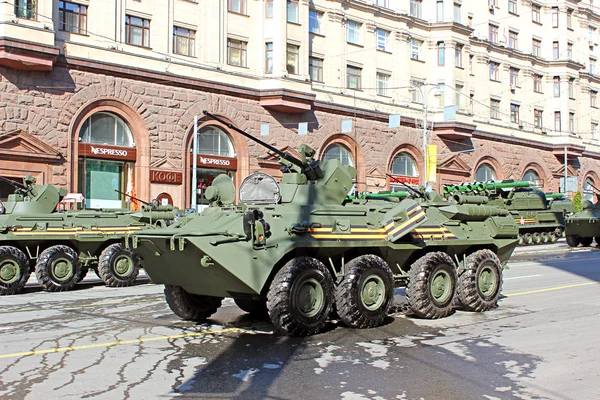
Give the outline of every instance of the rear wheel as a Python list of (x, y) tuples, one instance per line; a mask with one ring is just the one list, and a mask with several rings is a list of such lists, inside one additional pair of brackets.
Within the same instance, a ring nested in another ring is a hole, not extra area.
[(43, 251), (38, 259), (35, 269), (36, 276), (39, 283), (45, 290), (54, 292), (71, 290), (77, 284), (77, 280), (81, 273), (81, 265), (75, 250), (68, 246), (64, 245), (56, 245), (50, 247)]
[(522, 235), (520, 234), (518, 234), (518, 245), (523, 245), (524, 243), (524, 239)]
[(544, 243), (545, 244), (550, 242), (550, 238), (548, 232), (542, 232), (541, 235), (542, 239), (542, 243)]
[(235, 304), (242, 310), (252, 315), (257, 316), (265, 316), (269, 313), (267, 311), (266, 300), (264, 299), (257, 299), (239, 298), (234, 300)]
[(323, 263), (316, 259), (308, 257), (299, 257), (289, 261), (276, 274), (270, 286), (267, 296), (267, 309), (276, 332), (291, 336), (304, 336), (314, 334), (322, 330), (331, 312), (333, 301), (333, 279)]
[(374, 255), (364, 255), (351, 260), (346, 266), (346, 272), (344, 278), (337, 287), (335, 294), (335, 301), (336, 309), (340, 319), (348, 326), (352, 328), (369, 328), (381, 325), (387, 316), (393, 301), (393, 275), (387, 263), (379, 257)]
[(460, 302), (467, 310), (474, 311), (486, 311), (496, 306), (500, 296), (502, 285), (502, 269), (500, 261), (497, 256), (491, 250), (486, 249), (475, 252), (469, 255), (461, 265), (459, 269), (460, 273), (457, 292), (458, 298)]
[(409, 273), (409, 280), (406, 289), (406, 294), (409, 306), (416, 315), (423, 318), (428, 318), (432, 319), (445, 317), (452, 313), (453, 309), (453, 302), (456, 291), (456, 270), (454, 262), (448, 254), (441, 252), (435, 252), (427, 254), (416, 261), (411, 267)]
[(523, 235), (525, 245), (531, 245), (533, 242), (533, 238), (532, 234), (528, 232)]
[(123, 247), (120, 243), (116, 243), (109, 246), (103, 250), (100, 256), (98, 269), (100, 277), (108, 287), (120, 287), (131, 286), (135, 281), (139, 272), (139, 261), (130, 249)]
[(555, 232), (551, 232), (548, 234), (550, 243), (556, 243), (558, 239), (558, 237), (556, 233)]
[(591, 244), (593, 240), (593, 238), (591, 237), (582, 237), (580, 238), (580, 242), (583, 248), (584, 247), (589, 247)]
[(580, 237), (577, 235), (567, 235), (566, 237), (566, 241), (569, 246), (572, 247), (577, 247), (580, 243)]
[(540, 233), (538, 232), (534, 232), (532, 235), (532, 239), (534, 244), (540, 244), (542, 241), (542, 237)]
[(167, 303), (171, 310), (178, 316), (183, 319), (198, 322), (204, 321), (216, 312), (222, 303), (223, 298), (210, 296), (199, 295), (190, 293), (180, 286), (166, 285), (164, 291)]
[(26, 255), (18, 248), (11, 246), (0, 246), (0, 295), (9, 295), (16, 294), (22, 291), (30, 276), (31, 272), (29, 265), (29, 261)]

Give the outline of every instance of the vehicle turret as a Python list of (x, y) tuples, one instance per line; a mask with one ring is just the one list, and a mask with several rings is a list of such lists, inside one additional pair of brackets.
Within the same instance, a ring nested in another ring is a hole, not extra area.
[(57, 187), (49, 184), (41, 185), (37, 185), (34, 177), (28, 175), (23, 179), (23, 183), (18, 182), (4, 177), (0, 177), (1, 180), (15, 187), (15, 193), (9, 195), (7, 201), (0, 203), (3, 207), (3, 213), (10, 214), (14, 213), (19, 214), (32, 213), (30, 214), (43, 213), (50, 213), (56, 210), (57, 206), (67, 193), (66, 189)]

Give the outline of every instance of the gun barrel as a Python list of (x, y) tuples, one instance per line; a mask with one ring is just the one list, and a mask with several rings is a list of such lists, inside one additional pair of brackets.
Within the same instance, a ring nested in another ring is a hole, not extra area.
[(282, 158), (301, 168), (304, 168), (304, 163), (299, 159), (287, 152), (285, 152), (257, 138), (238, 128), (232, 124), (218, 117), (211, 113), (206, 110), (203, 110), (203, 114), (210, 117), (232, 129), (246, 137), (265, 147), (269, 150), (277, 154)]
[(5, 182), (15, 187), (22, 189), (28, 189), (27, 186), (21, 183), (4, 177), (0, 176), (0, 180)]
[(146, 205), (150, 205), (150, 203), (135, 197), (125, 192), (121, 191), (117, 189), (113, 189), (117, 192), (125, 196), (129, 197), (134, 200), (141, 202), (141, 203)]

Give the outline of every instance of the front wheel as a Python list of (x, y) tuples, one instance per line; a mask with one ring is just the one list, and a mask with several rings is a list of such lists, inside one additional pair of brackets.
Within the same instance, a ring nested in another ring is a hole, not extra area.
[(187, 292), (182, 286), (165, 285), (164, 291), (167, 303), (170, 308), (176, 315), (185, 320), (201, 322), (207, 319), (216, 312), (221, 305), (223, 298), (219, 297), (207, 296), (194, 294)]
[(456, 270), (455, 265), (452, 259), (448, 254), (441, 252), (434, 252), (427, 254), (416, 261), (411, 267), (409, 271), (409, 280), (406, 289), (406, 294), (409, 306), (416, 315), (422, 318), (434, 319), (446, 317), (453, 312), (453, 302), (456, 291)]
[(363, 255), (352, 260), (347, 264), (344, 278), (337, 287), (335, 294), (335, 303), (338, 315), (344, 324), (352, 328), (369, 328), (381, 325), (386, 317), (393, 302), (393, 275), (387, 263), (379, 257), (374, 255)]
[(290, 336), (303, 336), (315, 334), (323, 329), (331, 312), (333, 301), (333, 279), (323, 263), (316, 259), (308, 257), (299, 257), (289, 261), (276, 274), (269, 288), (267, 295), (267, 309), (276, 332)]
[(48, 291), (54, 292), (71, 290), (76, 284), (81, 272), (81, 265), (75, 250), (68, 246), (64, 245), (54, 245), (43, 251), (38, 259), (35, 269), (36, 276), (38, 281), (43, 288)]
[(566, 237), (566, 241), (569, 246), (572, 247), (577, 247), (580, 243), (580, 237), (577, 235), (567, 235)]
[(28, 258), (20, 249), (12, 246), (0, 246), (0, 295), (9, 295), (16, 294), (22, 291), (31, 274)]
[(484, 249), (475, 252), (469, 255), (461, 264), (459, 268), (460, 274), (458, 281), (458, 288), (457, 292), (460, 303), (469, 311), (486, 311), (496, 307), (502, 288), (502, 270), (501, 263), (496, 254), (490, 250)]
[(100, 277), (108, 287), (124, 287), (133, 285), (139, 273), (139, 261), (130, 249), (123, 247), (120, 243), (116, 243), (109, 246), (102, 251), (99, 260), (98, 270)]

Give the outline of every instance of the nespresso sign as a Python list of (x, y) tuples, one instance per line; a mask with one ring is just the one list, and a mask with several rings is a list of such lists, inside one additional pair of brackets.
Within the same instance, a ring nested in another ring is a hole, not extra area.
[(150, 181), (153, 183), (177, 184), (182, 184), (182, 172), (168, 171), (154, 170), (150, 170)]
[(136, 148), (127, 148), (104, 145), (99, 145), (87, 143), (79, 143), (79, 157), (86, 157), (108, 159), (114, 160), (135, 161), (136, 159)]
[[(197, 163), (198, 167), (203, 168), (211, 168), (231, 170), (237, 170), (237, 158), (232, 158), (224, 157), (209, 155), (197, 155)], [(193, 154), (190, 158), (190, 165), (193, 165)]]

